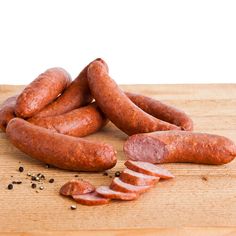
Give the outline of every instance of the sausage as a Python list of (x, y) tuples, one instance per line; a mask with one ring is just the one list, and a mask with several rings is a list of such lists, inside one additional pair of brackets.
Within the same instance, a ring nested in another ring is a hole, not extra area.
[(88, 81), (91, 92), (96, 101), (98, 105), (107, 117), (120, 129), (129, 135), (140, 133), (150, 132), (158, 130), (164, 130), (181, 129), (176, 126), (166, 122), (160, 120), (148, 114), (134, 104), (125, 94), (119, 87), (114, 80), (110, 78), (104, 65), (100, 61), (96, 61), (91, 63), (88, 69)]
[(152, 186), (157, 182), (158, 182), (160, 178), (159, 177), (147, 175), (133, 171), (129, 169), (125, 169), (120, 175), (119, 179), (126, 183), (133, 184), (131, 185), (143, 186), (148, 185)]
[(148, 175), (160, 177), (162, 179), (169, 179), (174, 178), (174, 174), (173, 176), (168, 170), (161, 167), (159, 167), (151, 163), (146, 162), (138, 161), (127, 160), (124, 164), (128, 169), (135, 171), (139, 173), (142, 173)]
[(73, 110), (64, 114), (50, 117), (34, 117), (28, 120), (32, 124), (46, 128), (59, 133), (73, 136), (82, 137), (93, 133), (97, 131), (103, 127), (107, 122), (107, 120), (95, 103), (90, 104), (90, 105)]
[(121, 192), (110, 189), (108, 186), (101, 186), (97, 188), (96, 187), (96, 192), (100, 195), (106, 198), (120, 200), (125, 200), (125, 201), (129, 200), (133, 200), (137, 199), (139, 195), (137, 193), (127, 192)]
[(15, 113), (14, 112), (17, 96), (12, 96), (5, 100), (1, 106), (0, 111), (0, 129), (4, 132), (5, 132), (8, 122), (15, 117)]
[(53, 68), (47, 70), (43, 73), (39, 75), (36, 79), (29, 84), (18, 97), (16, 103), (15, 112), (18, 117), (26, 118), (31, 117), (41, 110), (47, 105), (53, 101), (71, 82), (71, 78), (69, 74), (62, 68), (57, 67)]
[(235, 158), (236, 154), (236, 147), (234, 143), (227, 138), (222, 136), (203, 133), (196, 133), (185, 131), (164, 131), (162, 132), (155, 132), (147, 134), (137, 134), (132, 136), (128, 138), (124, 145), (124, 152), (127, 158), (133, 160), (138, 161), (142, 161), (154, 163), (175, 163), (182, 162), (202, 164), (225, 164), (231, 161)]
[(6, 131), (7, 136), (13, 145), (23, 152), (34, 158), (62, 169), (78, 171), (101, 171), (112, 168), (116, 163), (116, 152), (111, 145), (99, 142), (85, 140), (82, 138), (78, 138), (57, 133), (41, 127), (36, 126), (20, 118), (13, 118), (8, 124)]
[(133, 103), (134, 103), (140, 108), (147, 113), (159, 119), (175, 125), (180, 127), (182, 130), (191, 131), (193, 130), (193, 122), (191, 118), (184, 112), (174, 107), (161, 102), (152, 98), (138, 94), (128, 92), (124, 93), (130, 98)]
[[(65, 90), (61, 96), (60, 96), (53, 102), (47, 106), (45, 108), (35, 115), (35, 117), (45, 117), (54, 116), (58, 115), (63, 114), (72, 110), (88, 104), (92, 101), (92, 97), (89, 90), (87, 78), (87, 71), (88, 67), (91, 63), (85, 67), (80, 73), (75, 80), (73, 80), (69, 87)], [(105, 65), (106, 69), (107, 70), (109, 69), (108, 68), (106, 64), (102, 59), (98, 58), (94, 61), (99, 61)]]
[(81, 195), (74, 195), (72, 196), (75, 201), (80, 204), (85, 205), (91, 206), (100, 205), (108, 204), (110, 201), (110, 199), (102, 197), (102, 196), (97, 194), (96, 192), (94, 192), (90, 193)]
[(93, 185), (86, 181), (80, 180), (71, 180), (63, 185), (60, 189), (60, 194), (66, 196), (70, 196), (74, 195), (85, 194), (95, 191), (95, 187)]
[(145, 192), (151, 188), (153, 186), (149, 185), (139, 186), (129, 184), (124, 182), (117, 177), (115, 177), (112, 181), (111, 185), (110, 186), (111, 189), (116, 191), (123, 192), (128, 192), (140, 194)]

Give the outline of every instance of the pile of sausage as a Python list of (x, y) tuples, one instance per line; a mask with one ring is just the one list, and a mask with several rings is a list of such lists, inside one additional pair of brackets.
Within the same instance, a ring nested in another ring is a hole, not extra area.
[(71, 81), (70, 75), (63, 68), (51, 68), (41, 74), (18, 95), (7, 99), (2, 105), (0, 112), (0, 128), (5, 131), (12, 144), (25, 153), (32, 157), (62, 169), (81, 171), (102, 171), (114, 167), (117, 161), (116, 152), (111, 145), (97, 141), (89, 141), (81, 138), (97, 131), (107, 124), (108, 120), (112, 122), (121, 130), (130, 136), (124, 144), (124, 153), (128, 159), (148, 162), (152, 163), (187, 162), (207, 164), (224, 164), (233, 160), (236, 155), (236, 146), (231, 140), (222, 136), (192, 132), (193, 128), (193, 122), (187, 114), (173, 107), (146, 96), (123, 91), (109, 75), (107, 64), (100, 58), (93, 61), (84, 68), (75, 80)]
[(73, 180), (68, 182), (62, 186), (60, 190), (60, 194), (64, 196), (70, 196), (78, 203), (85, 205), (91, 205), (89, 206), (107, 204), (111, 199), (118, 200), (128, 201), (137, 199), (141, 194), (145, 192), (151, 188), (161, 179), (170, 179), (174, 177), (169, 171), (163, 168), (155, 166), (155, 165), (147, 162), (133, 161), (129, 160), (125, 162), (126, 169), (121, 173), (119, 177), (115, 177), (111, 182), (110, 186), (100, 186), (96, 188), (93, 185), (86, 181), (80, 180)]

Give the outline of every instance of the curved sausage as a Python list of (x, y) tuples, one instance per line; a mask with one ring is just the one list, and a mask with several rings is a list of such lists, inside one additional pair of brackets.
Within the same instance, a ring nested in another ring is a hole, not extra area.
[(138, 173), (142, 173), (147, 175), (156, 176), (162, 179), (169, 179), (174, 178), (174, 174), (173, 176), (168, 170), (161, 167), (155, 165), (151, 163), (146, 162), (138, 161), (127, 160), (124, 164), (128, 169), (138, 172)]
[(41, 110), (47, 105), (53, 101), (71, 82), (71, 78), (69, 74), (63, 68), (52, 68), (47, 70), (43, 73), (39, 75), (36, 79), (29, 84), (18, 97), (16, 103), (15, 112), (18, 117), (26, 118), (31, 117)]
[(123, 192), (128, 192), (140, 194), (145, 192), (151, 188), (152, 186), (150, 185), (138, 186), (126, 183), (121, 180), (117, 177), (115, 177), (112, 181), (111, 185), (110, 186), (111, 189), (116, 191)]
[[(88, 67), (91, 63), (85, 67), (80, 73), (75, 80), (72, 81), (72, 82), (66, 90), (53, 102), (47, 106), (45, 108), (35, 115), (35, 117), (46, 117), (59, 115), (88, 104), (93, 100), (91, 99), (93, 99), (89, 90), (87, 78), (87, 71)], [(104, 64), (104, 65), (108, 71), (108, 68), (106, 64), (102, 59), (99, 58), (93, 61), (99, 61)]]
[(185, 131), (167, 131), (165, 132), (155, 132), (147, 134), (137, 134), (132, 136), (128, 138), (124, 145), (124, 150), (125, 154), (128, 159), (148, 162), (155, 163), (172, 163), (185, 162), (203, 164), (225, 164), (231, 161), (235, 158), (236, 154), (236, 147), (234, 143), (227, 138), (222, 136), (214, 135), (203, 133), (196, 133)]
[(5, 132), (8, 122), (15, 117), (15, 113), (14, 112), (17, 96), (12, 96), (5, 100), (1, 106), (0, 111), (0, 129), (4, 132)]
[(98, 105), (104, 113), (116, 126), (127, 134), (130, 135), (137, 133), (142, 133), (154, 131), (159, 130), (163, 130), (180, 129), (179, 127), (157, 119), (154, 117), (148, 114), (134, 104), (125, 94), (119, 87), (114, 80), (110, 78), (104, 65), (100, 61), (96, 61), (91, 63), (88, 69), (88, 81), (91, 92), (96, 101)]
[(159, 177), (147, 175), (133, 171), (129, 169), (125, 169), (120, 175), (119, 179), (126, 183), (139, 186), (148, 185), (152, 186), (154, 184), (159, 181), (160, 178)]
[(93, 133), (97, 131), (103, 127), (107, 123), (107, 119), (105, 117), (101, 112), (95, 103), (90, 104), (90, 105), (76, 109), (61, 115), (49, 117), (34, 117), (28, 120), (32, 124), (46, 128), (59, 133), (78, 137), (82, 137)]
[(100, 195), (106, 198), (120, 200), (133, 200), (137, 199), (139, 195), (136, 193), (126, 192), (121, 192), (110, 189), (108, 186), (101, 186), (97, 188), (96, 187), (96, 192)]
[(110, 201), (110, 199), (109, 198), (105, 198), (95, 192), (90, 193), (81, 195), (74, 195), (72, 196), (75, 201), (80, 204), (85, 205), (91, 206), (100, 205), (108, 204)]
[(175, 125), (181, 127), (182, 130), (191, 131), (193, 130), (193, 122), (191, 118), (184, 112), (174, 107), (161, 102), (152, 98), (138, 94), (127, 92), (124, 93), (131, 99), (131, 101), (134, 103), (140, 108), (147, 113), (159, 119)]
[(71, 180), (63, 185), (60, 189), (60, 194), (66, 196), (70, 196), (74, 195), (85, 194), (95, 191), (95, 187), (93, 185), (86, 181), (80, 180)]
[(62, 169), (78, 171), (101, 171), (112, 168), (116, 163), (116, 152), (111, 145), (93, 141), (86, 140), (53, 132), (47, 129), (36, 126), (20, 118), (13, 118), (8, 124), (6, 131), (7, 136), (13, 145), (23, 152), (34, 158)]

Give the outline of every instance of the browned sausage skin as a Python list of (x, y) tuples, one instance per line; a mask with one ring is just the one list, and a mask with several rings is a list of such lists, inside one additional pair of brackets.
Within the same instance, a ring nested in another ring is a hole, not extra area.
[(12, 96), (5, 100), (1, 106), (0, 111), (0, 129), (4, 132), (5, 132), (8, 122), (15, 117), (15, 113), (14, 112), (17, 96)]
[(20, 118), (13, 118), (8, 124), (6, 131), (6, 133), (11, 143), (23, 152), (34, 158), (62, 169), (78, 171), (101, 171), (112, 168), (116, 163), (116, 152), (111, 145), (99, 142), (89, 141), (83, 139), (65, 135), (50, 131), (50, 130), (36, 126)]
[(76, 109), (61, 115), (46, 117), (34, 117), (28, 120), (31, 123), (51, 130), (59, 133), (78, 137), (82, 137), (94, 133), (103, 127), (107, 123), (107, 119), (97, 106), (95, 102), (90, 105)]
[(204, 133), (196, 133), (185, 131), (166, 131), (164, 132), (155, 132), (147, 134), (137, 134), (132, 136), (128, 138), (124, 145), (124, 151), (127, 158), (132, 160), (136, 160), (149, 162), (154, 163), (175, 163), (182, 162), (204, 164), (225, 164), (231, 161), (235, 158), (236, 154), (236, 147), (234, 143), (229, 139), (225, 137), (217, 135), (213, 135)]
[[(34, 116), (36, 117), (46, 117), (59, 115), (88, 104), (92, 101), (92, 97), (89, 90), (87, 78), (87, 71), (88, 67), (91, 63), (85, 67), (80, 73), (75, 80), (73, 80), (69, 87), (64, 91), (62, 95), (58, 97), (55, 101), (51, 103)], [(93, 61), (99, 61), (104, 64), (104, 65), (108, 71), (108, 67), (106, 64), (102, 59), (98, 58), (97, 59)]]
[(96, 61), (91, 63), (88, 69), (88, 81), (91, 92), (96, 101), (98, 105), (104, 113), (116, 126), (127, 134), (130, 135), (137, 133), (141, 133), (150, 132), (158, 130), (164, 130), (181, 129), (176, 126), (166, 122), (159, 120), (152, 116), (146, 113), (134, 104), (125, 94), (114, 81), (110, 78), (104, 65), (100, 61)]
[(193, 130), (193, 122), (191, 118), (184, 112), (174, 107), (149, 97), (143, 95), (127, 92), (126, 93), (126, 94), (131, 100), (134, 103), (144, 111), (153, 116), (159, 119), (175, 125), (181, 127), (182, 130), (191, 131)]
[(57, 67), (53, 68), (47, 70), (43, 73), (39, 75), (36, 79), (29, 84), (18, 97), (16, 103), (15, 112), (18, 117), (27, 118), (31, 117), (41, 110), (47, 105), (57, 98), (57, 96), (71, 83), (71, 78), (69, 74), (62, 68)]

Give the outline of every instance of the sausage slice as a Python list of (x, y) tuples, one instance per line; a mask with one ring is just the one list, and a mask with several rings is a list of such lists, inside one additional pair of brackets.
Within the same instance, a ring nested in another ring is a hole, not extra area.
[(75, 201), (80, 204), (85, 205), (91, 206), (100, 205), (108, 204), (110, 200), (111, 199), (103, 197), (95, 192), (93, 192), (91, 193), (79, 195), (74, 195), (72, 196)]
[(174, 175), (173, 175), (167, 170), (161, 167), (159, 167), (151, 163), (139, 161), (135, 161), (129, 160), (124, 163), (124, 164), (128, 169), (141, 173), (148, 175), (160, 177), (162, 179), (167, 179), (174, 178)]
[(125, 169), (121, 174), (119, 178), (124, 182), (127, 183), (134, 185), (141, 186), (149, 185), (151, 186), (158, 182), (160, 178), (159, 177), (147, 175), (140, 173), (134, 171), (129, 169)]
[(138, 194), (143, 193), (150, 189), (152, 186), (150, 185), (138, 186), (126, 183), (121, 180), (117, 177), (115, 177), (112, 181), (111, 185), (110, 186), (111, 189), (116, 191), (128, 193), (136, 193)]
[(127, 192), (125, 193), (126, 192), (121, 192), (113, 190), (107, 186), (101, 186), (97, 188), (96, 187), (96, 192), (100, 195), (106, 198), (112, 199), (123, 200), (134, 200), (138, 198), (136, 197), (140, 196), (136, 193)]

